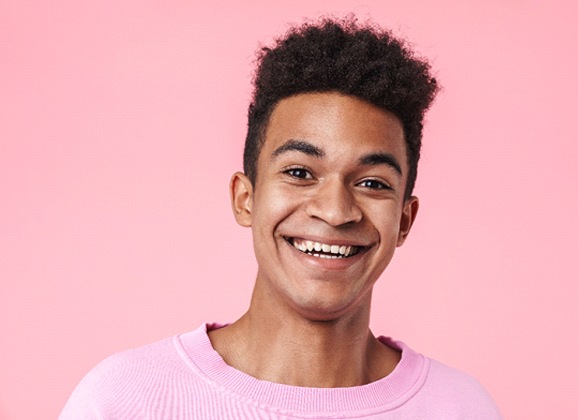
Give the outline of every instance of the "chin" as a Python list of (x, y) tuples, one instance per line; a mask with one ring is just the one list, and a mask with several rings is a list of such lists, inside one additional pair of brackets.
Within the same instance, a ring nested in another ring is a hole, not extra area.
[(302, 317), (311, 321), (320, 322), (326, 322), (335, 321), (341, 318), (358, 313), (363, 310), (366, 305), (369, 310), (369, 302), (366, 304), (359, 302), (359, 299), (352, 299), (351, 296), (342, 296), (341, 298), (327, 299), (312, 298), (306, 299), (301, 299), (294, 304), (294, 308)]

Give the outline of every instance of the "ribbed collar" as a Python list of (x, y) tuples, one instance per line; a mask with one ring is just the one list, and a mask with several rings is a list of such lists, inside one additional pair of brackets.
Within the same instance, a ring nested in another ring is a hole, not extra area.
[(429, 359), (413, 351), (402, 342), (394, 341), (387, 337), (378, 337), (384, 344), (401, 351), (401, 360), (389, 375), (377, 381), (361, 386), (341, 388), (316, 388), (292, 386), (260, 380), (229, 366), (213, 348), (206, 331), (220, 327), (222, 324), (204, 324), (194, 331), (175, 337), (175, 346), (187, 364), (202, 377), (213, 385), (232, 396), (267, 409), (280, 412), (301, 413), (303, 417), (324, 414), (339, 414), (344, 415), (350, 412), (360, 413), (385, 412), (401, 405), (413, 396), (423, 386), (429, 367)]

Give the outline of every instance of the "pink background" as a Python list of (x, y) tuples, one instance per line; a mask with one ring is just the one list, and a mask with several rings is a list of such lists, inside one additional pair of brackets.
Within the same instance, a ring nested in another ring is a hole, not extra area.
[(356, 12), (362, 19), (369, 17), (412, 41), (418, 51), (431, 59), (445, 89), (429, 114), (417, 190), (422, 206), (412, 234), (378, 284), (374, 299), (372, 329), (405, 341), (420, 352), (472, 373), (487, 386), (507, 419), (577, 418), (578, 362), (578, 198), (575, 190), (578, 177), (578, 61), (577, 1), (397, 1), (295, 0), (288, 2), (256, 1), (141, 1), (53, 2), (5, 0), (0, 3), (0, 389), (0, 419), (55, 418), (75, 385), (89, 369), (108, 354), (193, 329), (205, 321), (233, 321), (246, 309), (256, 268), (249, 231), (236, 225), (230, 212), (227, 187), (230, 175), (240, 167), (253, 58), (257, 45), (284, 31), (289, 23), (326, 13)]

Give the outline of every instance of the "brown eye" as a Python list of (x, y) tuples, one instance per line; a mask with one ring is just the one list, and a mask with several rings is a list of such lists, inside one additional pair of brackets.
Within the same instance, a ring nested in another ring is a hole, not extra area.
[(300, 168), (292, 168), (287, 170), (284, 172), (295, 178), (304, 179), (308, 179), (312, 178), (311, 174), (306, 169)]
[(375, 190), (390, 189), (391, 189), (389, 186), (382, 182), (374, 179), (369, 179), (361, 182), (359, 185), (366, 188)]

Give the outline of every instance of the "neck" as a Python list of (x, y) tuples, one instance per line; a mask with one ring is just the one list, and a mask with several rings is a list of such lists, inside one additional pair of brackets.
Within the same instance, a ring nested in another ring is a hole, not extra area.
[(214, 348), (230, 366), (259, 379), (288, 385), (314, 387), (347, 387), (363, 385), (382, 378), (391, 372), (399, 360), (399, 353), (379, 342), (369, 330), (369, 305), (363, 306), (355, 313), (328, 320), (312, 320), (286, 308), (268, 304), (270, 301), (254, 294), (250, 308), (239, 320), (225, 328), (212, 331), (209, 335)]

